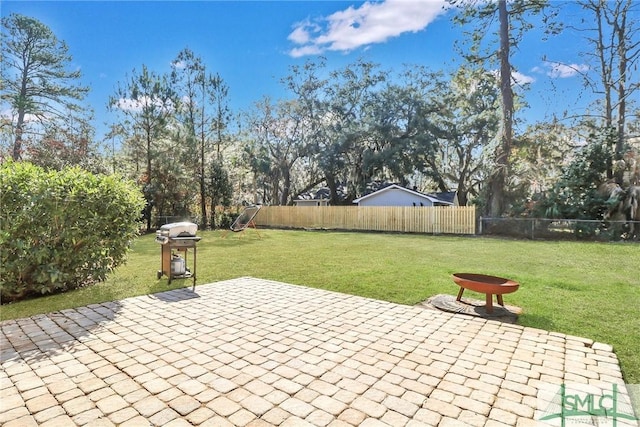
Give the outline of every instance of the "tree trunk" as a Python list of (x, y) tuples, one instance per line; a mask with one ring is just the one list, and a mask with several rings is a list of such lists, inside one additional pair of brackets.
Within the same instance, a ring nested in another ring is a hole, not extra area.
[[(623, 10), (621, 18), (622, 22), (615, 21), (615, 25), (614, 30), (618, 39), (618, 68), (619, 72), (618, 93), (618, 107), (617, 130), (617, 137), (614, 156), (615, 160), (621, 160), (623, 156), (625, 138), (626, 102), (627, 52), (625, 35), (626, 21), (626, 10)], [(614, 172), (615, 178), (617, 183), (622, 186), (624, 177), (624, 170), (621, 169)]]
[[(146, 140), (147, 160), (146, 173), (147, 185), (151, 186), (151, 161), (152, 163), (151, 156), (151, 131), (148, 127), (147, 131)], [(152, 200), (148, 200), (149, 206), (147, 217), (147, 231), (151, 231), (151, 223), (152, 211), (153, 207)]]
[(326, 182), (328, 187), (330, 191), (330, 204), (334, 206), (335, 206), (341, 203), (340, 202), (337, 191), (337, 185), (335, 181), (334, 176), (329, 174), (326, 174)]
[(458, 200), (458, 205), (461, 206), (466, 206), (468, 202), (468, 192), (464, 186), (459, 186), (456, 192), (456, 196)]
[(289, 167), (284, 166), (282, 170), (283, 170), (282, 176), (283, 180), (283, 189), (280, 198), (279, 204), (282, 206), (286, 206), (287, 204), (290, 192), (291, 178), (290, 171)]
[[(604, 43), (603, 20), (601, 4), (597, 3), (593, 3), (592, 9), (596, 16), (596, 20), (598, 36), (596, 43), (596, 49), (600, 63), (601, 71), (601, 76), (604, 93), (604, 125), (606, 129), (611, 129), (613, 125), (612, 86), (612, 66), (608, 62), (605, 56), (606, 48)], [(611, 159), (607, 159), (606, 172), (607, 179), (613, 178), (613, 165)]]
[(500, 48), (499, 52), (500, 64), (500, 86), (502, 101), (502, 127), (500, 141), (496, 151), (496, 164), (495, 169), (491, 175), (489, 181), (489, 188), (488, 211), (489, 215), (493, 217), (498, 217), (504, 213), (505, 186), (507, 179), (509, 167), (509, 160), (512, 142), (513, 112), (513, 94), (511, 86), (511, 80), (509, 16), (507, 10), (506, 0), (499, 0), (498, 5), (500, 28)]
[(14, 160), (18, 161), (21, 157), (22, 145), (22, 139), (24, 124), (24, 112), (19, 112), (16, 126), (15, 131), (15, 139), (14, 143), (12, 156)]
[(22, 147), (25, 117), (26, 113), (25, 106), (27, 95), (27, 87), (28, 71), (25, 66), (22, 76), (20, 95), (19, 97), (20, 101), (16, 126), (15, 131), (15, 138), (12, 156), (15, 161), (20, 160), (22, 152)]
[[(206, 228), (208, 223), (207, 220), (206, 197), (205, 173), (206, 169), (205, 164), (205, 141), (204, 128), (201, 133), (200, 150), (200, 174), (199, 178), (200, 190), (200, 196), (201, 220), (202, 226)], [(204, 121), (204, 115), (203, 117), (203, 123)]]
[[(206, 195), (205, 174), (205, 143), (206, 139), (205, 130), (205, 111), (206, 83), (205, 72), (203, 68), (202, 73), (202, 98), (200, 132), (200, 166), (201, 170), (200, 179), (200, 189), (201, 207), (202, 223), (204, 227), (207, 227)], [(215, 209), (212, 202), (212, 220), (215, 213), (213, 211)], [(213, 220), (211, 227), (214, 228), (215, 224)]]
[(210, 214), (211, 212), (210, 221), (210, 226), (212, 230), (216, 230), (215, 210), (217, 202), (214, 198), (212, 198), (210, 208)]

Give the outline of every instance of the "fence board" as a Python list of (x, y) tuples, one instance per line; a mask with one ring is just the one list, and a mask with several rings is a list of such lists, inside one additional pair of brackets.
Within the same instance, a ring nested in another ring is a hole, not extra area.
[(348, 206), (263, 206), (256, 218), (256, 224), (265, 227), (328, 229), (383, 231), (446, 234), (476, 234), (476, 215), (474, 206), (462, 207), (370, 207)]

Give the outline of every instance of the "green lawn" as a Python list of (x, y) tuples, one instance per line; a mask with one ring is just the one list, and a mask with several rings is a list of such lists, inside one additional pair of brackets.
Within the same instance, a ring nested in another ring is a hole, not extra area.
[[(415, 304), (439, 293), (456, 294), (458, 288), (449, 277), (455, 272), (475, 272), (509, 277), (522, 284), (517, 292), (505, 296), (505, 303), (524, 308), (518, 322), (523, 325), (585, 337), (612, 345), (621, 362), (626, 382), (640, 384), (640, 248), (637, 244), (522, 241), (485, 238), (365, 233), (260, 230), (263, 239), (258, 239), (254, 230), (248, 230), (242, 240), (233, 234), (222, 240), (219, 232), (201, 232), (202, 240), (198, 246), (198, 283), (202, 284), (243, 276), (251, 276), (320, 288), (406, 304)], [(128, 262), (104, 283), (77, 291), (2, 306), (2, 320), (21, 317), (191, 285), (191, 281), (175, 280), (169, 288), (166, 278), (155, 279), (160, 262), (160, 246), (154, 242), (154, 235), (146, 235), (136, 241)], [(466, 291), (465, 296), (483, 299), (483, 295)]]

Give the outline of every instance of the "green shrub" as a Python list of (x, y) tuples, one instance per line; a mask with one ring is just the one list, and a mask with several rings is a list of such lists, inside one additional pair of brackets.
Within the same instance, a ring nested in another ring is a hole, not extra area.
[(133, 183), (116, 176), (95, 175), (79, 168), (67, 168), (61, 171), (48, 171), (29, 163), (7, 161), (0, 166), (0, 297), (4, 303), (32, 296), (64, 291), (104, 280), (109, 272), (125, 261), (130, 242), (138, 234), (140, 213), (144, 205), (144, 199)]
[(228, 209), (220, 212), (216, 212), (216, 216), (215, 223), (218, 229), (228, 229), (239, 215), (242, 210), (228, 208)]

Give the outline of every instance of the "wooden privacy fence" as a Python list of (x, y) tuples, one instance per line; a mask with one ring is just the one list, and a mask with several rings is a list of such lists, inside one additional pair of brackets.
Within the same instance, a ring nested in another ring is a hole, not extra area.
[(474, 206), (462, 207), (370, 207), (348, 206), (263, 206), (255, 219), (258, 226), (292, 228), (359, 230), (421, 233), (450, 234), (476, 234), (476, 215)]

